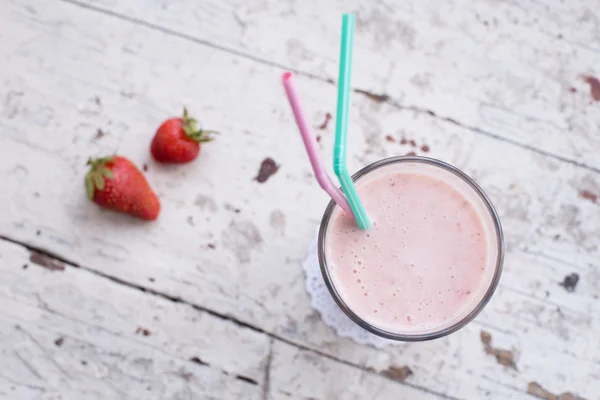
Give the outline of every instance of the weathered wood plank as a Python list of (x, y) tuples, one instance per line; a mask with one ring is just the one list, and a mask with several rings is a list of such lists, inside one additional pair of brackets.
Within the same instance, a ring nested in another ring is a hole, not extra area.
[(174, 5), (167, 0), (118, 2), (107, 0), (72, 1), (151, 24), (157, 29), (163, 29), (275, 65), (283, 65), (326, 80), (337, 79), (340, 18), (341, 12), (354, 11), (357, 15), (357, 32), (355, 42), (354, 83), (357, 88), (388, 96), (394, 102), (457, 121), (460, 125), (598, 169), (600, 162), (595, 155), (600, 149), (598, 104), (593, 104), (589, 88), (579, 76), (588, 74), (600, 76), (600, 38), (597, 31), (600, 15), (584, 1), (482, 1), (457, 0), (443, 2), (418, 0), (399, 2), (393, 0), (328, 2), (325, 7), (320, 1), (268, 0), (250, 2), (239, 0), (184, 1)]
[(263, 399), (263, 373), (270, 350), (269, 338), (265, 335), (196, 310), (187, 305), (175, 303), (110, 281), (88, 272), (67, 266), (62, 271), (53, 271), (30, 262), (30, 253), (23, 247), (0, 240), (0, 365), (0, 390), (7, 398), (30, 399), (47, 398), (126, 399)]
[[(449, 338), (431, 343), (404, 345), (382, 351), (364, 347), (336, 337), (313, 312), (304, 289), (300, 263), (327, 200), (315, 184), (278, 82), (280, 70), (65, 3), (46, 1), (11, 3), (7, 19), (0, 24), (0, 34), (12, 39), (0, 42), (0, 81), (7, 83), (7, 92), (0, 119), (2, 157), (0, 168), (6, 189), (0, 195), (0, 234), (56, 253), (94, 271), (201, 306), (341, 360), (380, 372), (395, 366), (409, 365), (415, 372), (406, 382), (457, 398), (509, 398), (507, 392), (522, 396), (530, 379), (556, 392), (572, 390), (590, 398), (598, 392), (596, 331), (598, 322), (580, 315), (598, 312), (598, 285), (593, 284), (598, 268), (597, 204), (578, 196), (581, 189), (600, 192), (598, 175), (467, 130), (450, 123), (355, 96), (354, 104), (351, 163), (352, 170), (385, 156), (415, 151), (447, 160), (466, 170), (484, 186), (498, 207), (505, 226), (508, 254), (504, 278), (499, 293), (476, 323)], [(148, 177), (163, 200), (163, 214), (156, 224), (143, 224), (99, 210), (85, 200), (82, 184), (86, 157), (118, 150), (139, 164), (148, 164)], [(162, 117), (178, 111), (183, 102), (199, 114), (205, 125), (223, 132), (218, 141), (206, 146), (200, 161), (181, 168), (165, 168), (150, 162), (146, 144)], [(335, 88), (315, 80), (298, 79), (315, 127), (321, 123), (325, 112), (332, 110)], [(482, 328), (492, 332), (495, 346), (518, 349), (517, 372), (504, 368), (484, 352), (478, 337)], [(280, 171), (262, 186), (253, 180), (261, 160), (269, 155), (282, 165)], [(580, 269), (581, 282), (574, 293), (566, 293), (558, 284), (572, 269), (570, 262)], [(324, 151), (331, 152), (332, 128), (320, 132)], [(404, 136), (430, 148), (428, 152), (397, 143)], [(560, 366), (570, 364), (577, 366), (565, 371)], [(389, 133), (396, 143), (385, 140)], [(557, 304), (564, 315), (556, 315)]]
[(396, 382), (392, 379), (374, 375), (370, 372), (358, 369), (317, 356), (312, 353), (284, 343), (278, 342), (273, 345), (273, 356), (270, 377), (271, 399), (304, 399), (319, 398), (333, 400), (371, 399), (376, 400), (387, 399), (408, 400), (417, 399), (421, 400), (438, 399), (443, 398), (437, 395), (415, 390), (411, 387)]

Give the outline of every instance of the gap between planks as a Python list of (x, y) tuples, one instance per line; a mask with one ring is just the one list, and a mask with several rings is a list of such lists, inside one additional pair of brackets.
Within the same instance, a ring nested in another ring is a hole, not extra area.
[(374, 370), (348, 361), (296, 342), (290, 340), (256, 326), (237, 319), (230, 315), (226, 315), (193, 303), (184, 300), (178, 297), (172, 296), (141, 285), (134, 284), (89, 268), (77, 263), (64, 258), (50, 251), (30, 245), (21, 241), (13, 239), (4, 235), (0, 235), (0, 239), (13, 244), (21, 246), (31, 252), (39, 253), (56, 261), (62, 263), (65, 267), (76, 268), (83, 270), (96, 276), (133, 289), (176, 303), (180, 303), (189, 306), (198, 311), (206, 313), (212, 316), (239, 326), (267, 336), (271, 339), (269, 346), (269, 353), (265, 367), (264, 384), (265, 386), (263, 394), (264, 399), (268, 398), (273, 342), (276, 340), (295, 347), (302, 351), (310, 352), (319, 356), (344, 365), (361, 370), (365, 373), (375, 375), (412, 388), (425, 393), (437, 396), (441, 399), (448, 400), (464, 400), (459, 398), (450, 396), (409, 382), (400, 382)]
[[(291, 67), (243, 52), (224, 45), (219, 44), (187, 34), (136, 18), (125, 15), (93, 5), (86, 4), (76, 0), (58, 0), (65, 3), (76, 6), (137, 25), (191, 42), (205, 46), (268, 66), (288, 70), (300, 75), (328, 84), (335, 85), (334, 81), (314, 74), (298, 70)], [(354, 92), (367, 97), (378, 103), (384, 103), (401, 110), (406, 110), (427, 115), (431, 117), (463, 128), (473, 132), (529, 151), (556, 160), (599, 174), (600, 168), (551, 152), (546, 151), (524, 143), (489, 132), (477, 127), (466, 125), (455, 119), (441, 115), (431, 110), (409, 105), (403, 105), (396, 102), (388, 94), (379, 94), (353, 87)]]
[(275, 338), (271, 337), (269, 343), (269, 352), (266, 363), (263, 381), (263, 400), (268, 400), (270, 392), (270, 382), (272, 362), (273, 352), (273, 344)]

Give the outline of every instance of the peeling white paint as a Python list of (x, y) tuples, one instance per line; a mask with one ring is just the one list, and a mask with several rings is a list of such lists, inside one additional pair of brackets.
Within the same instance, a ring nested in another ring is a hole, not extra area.
[[(296, 77), (313, 126), (322, 124), (324, 112), (334, 112), (336, 88), (322, 80), (336, 77), (339, 9), (312, 1), (206, 2), (82, 2), (92, 8), (55, 0), (4, 1), (0, 15), (0, 174), (0, 236), (48, 251), (89, 270), (49, 271), (29, 263), (26, 249), (0, 240), (0, 323), (3, 371), (0, 381), (0, 398), (37, 399), (43, 390), (48, 398), (289, 398), (392, 398), (521, 399), (532, 380), (554, 393), (575, 392), (589, 400), (600, 394), (600, 328), (599, 205), (579, 196), (582, 189), (600, 195), (598, 112), (578, 74), (598, 72), (593, 13), (587, 12), (583, 1), (534, 3), (510, 2), (371, 2), (344, 8), (358, 10), (354, 83), (357, 88), (388, 95), (400, 106), (353, 94), (349, 160), (352, 171), (382, 157), (415, 151), (451, 162), (473, 176), (494, 200), (504, 225), (507, 249), (504, 275), (495, 298), (472, 324), (450, 337), (433, 342), (401, 345), (381, 351), (337, 338), (311, 309), (300, 264), (327, 200), (314, 181), (279, 80), (282, 64), (321, 78)], [(86, 200), (83, 185), (86, 158), (116, 151), (148, 169), (146, 176), (161, 198), (163, 209), (159, 221), (148, 224), (98, 209)], [(200, 158), (187, 166), (165, 167), (152, 162), (147, 146), (160, 121), (179, 112), (185, 104), (206, 127), (222, 132), (215, 142), (204, 145)], [(515, 350), (517, 371), (503, 367), (483, 351), (479, 336), (481, 329), (492, 333), (494, 347)], [(282, 168), (262, 185), (253, 180), (263, 159), (271, 156)], [(404, 385), (380, 375), (387, 369), (407, 365), (414, 371)], [(332, 123), (319, 133), (325, 157), (332, 153)], [(558, 284), (573, 271), (581, 278), (572, 294)], [(154, 24), (154, 28), (98, 11), (95, 7)], [(138, 326), (152, 331), (151, 335), (135, 334)], [(188, 361), (196, 355), (210, 367)], [(414, 140), (418, 147), (400, 143), (401, 139)], [(134, 287), (145, 288), (162, 296), (145, 293)], [(238, 374), (257, 383), (235, 379)], [(64, 336), (62, 347), (53, 343)]]

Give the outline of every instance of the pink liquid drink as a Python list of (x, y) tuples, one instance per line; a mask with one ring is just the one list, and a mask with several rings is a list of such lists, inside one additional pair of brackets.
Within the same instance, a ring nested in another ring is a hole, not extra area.
[(332, 203), (328, 208), (322, 222), (319, 240), (319, 256), (324, 278), (334, 298), (347, 315), (364, 328), (378, 335), (399, 340), (428, 340), (448, 334), (458, 329), (474, 318), (491, 297), (500, 276), (502, 261), (502, 236), (499, 221), (491, 204), (478, 186), (461, 172), (446, 164), (431, 159), (398, 157), (381, 161), (366, 168), (355, 176), (358, 193), (373, 223), (368, 231), (359, 230), (352, 217)]

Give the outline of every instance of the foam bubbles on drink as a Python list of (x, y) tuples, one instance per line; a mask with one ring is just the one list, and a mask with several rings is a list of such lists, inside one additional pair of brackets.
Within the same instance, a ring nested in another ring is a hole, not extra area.
[(444, 182), (424, 175), (395, 173), (384, 179), (370, 180), (369, 189), (356, 185), (360, 196), (373, 221), (372, 228), (367, 232), (356, 229), (352, 216), (335, 212), (329, 225), (335, 234), (328, 241), (328, 263), (335, 264), (333, 280), (343, 300), (354, 312), (368, 323), (394, 331), (421, 329), (437, 325), (460, 312), (470, 300), (472, 292), (483, 280), (486, 258), (485, 235), (481, 222), (470, 203), (459, 193)]

